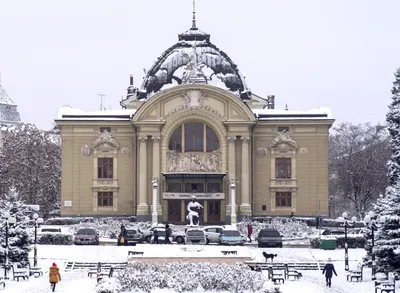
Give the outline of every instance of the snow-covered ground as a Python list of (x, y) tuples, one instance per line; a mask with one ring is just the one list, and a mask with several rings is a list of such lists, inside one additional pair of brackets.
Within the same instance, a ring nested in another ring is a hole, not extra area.
[[(65, 272), (64, 268), (67, 261), (106, 262), (127, 262), (128, 250), (144, 251), (146, 255), (155, 255), (165, 254), (176, 255), (179, 251), (183, 251), (190, 246), (176, 245), (171, 246), (143, 244), (135, 247), (100, 246), (62, 246), (38, 245), (38, 263), (44, 270), (45, 276), (38, 278), (31, 277), (28, 281), (8, 281), (4, 292), (21, 293), (41, 293), (50, 291), (47, 275), (49, 266), (54, 262), (61, 268), (62, 280), (57, 286), (56, 292), (75, 293), (93, 293), (96, 283), (95, 278), (88, 278), (86, 273), (82, 271)], [(281, 288), (282, 293), (296, 293), (300, 292), (317, 293), (331, 292), (336, 293), (364, 293), (373, 292), (374, 288), (370, 275), (370, 269), (364, 269), (364, 281), (360, 283), (347, 282), (344, 267), (344, 250), (327, 251), (307, 248), (274, 248), (264, 249), (253, 247), (243, 247), (243, 254), (249, 255), (257, 261), (263, 261), (262, 250), (279, 255), (273, 261), (278, 262), (302, 262), (325, 261), (330, 257), (334, 262), (338, 275), (332, 279), (332, 288), (326, 288), (322, 271), (302, 271), (304, 277), (299, 281), (287, 281)], [(365, 254), (364, 249), (349, 249), (350, 269), (355, 269)], [(217, 246), (197, 246), (198, 253), (209, 256), (212, 250), (221, 248)], [(153, 292), (167, 293), (166, 289)], [(30, 256), (33, 257), (33, 251)]]

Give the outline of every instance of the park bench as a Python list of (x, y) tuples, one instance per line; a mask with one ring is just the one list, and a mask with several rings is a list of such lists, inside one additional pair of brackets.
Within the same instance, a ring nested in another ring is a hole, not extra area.
[(230, 251), (226, 250), (220, 252), (223, 253), (225, 255), (229, 255), (229, 254), (233, 255), (237, 255), (237, 251), (235, 250)]
[(144, 255), (144, 252), (138, 251), (128, 251), (128, 256), (131, 255)]
[(4, 282), (2, 277), (0, 277), (0, 287), (1, 285), (3, 290), (5, 287), (5, 282)]
[(356, 282), (362, 282), (363, 280), (363, 266), (362, 264), (359, 270), (353, 270), (348, 272), (347, 277), (347, 281), (351, 281), (356, 280)]
[(111, 278), (113, 276), (114, 268), (112, 267), (107, 270), (105, 270), (97, 273), (97, 282), (98, 282), (104, 278), (106, 277)]
[(13, 280), (17, 280), (19, 282), (20, 279), (27, 280), (29, 279), (29, 267), (28, 269), (24, 268), (19, 268), (18, 265), (20, 264), (16, 263), (12, 263), (14, 264), (11, 266), (13, 273)]
[(284, 283), (285, 281), (285, 280), (282, 273), (274, 273), (273, 268), (270, 266), (268, 269), (268, 279), (272, 281), (275, 284), (280, 284), (281, 282)]
[[(92, 270), (96, 270), (98, 266), (98, 262), (67, 262), (65, 269), (66, 271), (77, 270), (87, 270), (91, 271)], [(101, 262), (101, 267), (105, 269), (108, 269), (112, 267), (115, 269), (113, 270), (119, 270), (126, 269), (127, 265), (127, 262)]]
[(302, 273), (298, 272), (297, 270), (291, 269), (289, 267), (286, 263), (284, 266), (284, 273), (285, 279), (290, 279), (290, 277), (293, 277), (294, 280), (298, 280), (302, 277)]
[(37, 267), (31, 267), (29, 262), (29, 276), (33, 276), (37, 278), (38, 277), (43, 276), (43, 272), (41, 268)]
[(375, 281), (375, 293), (395, 293), (395, 280), (391, 281), (387, 280), (381, 280), (379, 281)]

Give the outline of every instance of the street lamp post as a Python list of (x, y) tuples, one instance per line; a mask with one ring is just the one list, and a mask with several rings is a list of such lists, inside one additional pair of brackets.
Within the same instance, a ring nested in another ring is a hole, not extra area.
[(231, 194), (231, 224), (234, 228), (236, 225), (236, 193), (235, 195), (236, 187), (236, 180), (235, 178), (231, 178), (230, 180)]
[(382, 225), (386, 221), (386, 217), (380, 217), (380, 225), (376, 220), (376, 216), (374, 212), (370, 211), (364, 218), (364, 222), (366, 226), (370, 228), (372, 233), (372, 243), (371, 247), (372, 265), (372, 272), (371, 276), (372, 280), (376, 280), (376, 265), (374, 249), (374, 231)]
[(343, 223), (345, 228), (345, 270), (348, 271), (349, 269), (348, 249), (347, 228), (353, 226), (354, 226), (354, 224), (357, 220), (356, 216), (351, 218), (353, 219), (349, 220), (347, 219), (348, 215), (347, 212), (343, 212), (342, 217), (340, 217), (339, 216), (338, 221)]
[[(37, 229), (39, 225), (43, 223), (43, 218), (40, 218), (38, 214), (34, 212), (33, 217), (35, 229), (34, 247), (34, 267), (37, 267)], [(28, 216), (25, 220), (28, 222), (29, 221), (29, 217)]]
[(3, 216), (5, 219), (6, 228), (5, 231), (5, 256), (4, 275), (4, 279), (8, 279), (7, 273), (8, 267), (8, 261), (9, 263), (8, 254), (9, 250), (8, 243), (9, 226), (10, 224), (12, 225), (16, 223), (16, 218), (11, 216), (10, 213), (6, 212), (5, 212)]

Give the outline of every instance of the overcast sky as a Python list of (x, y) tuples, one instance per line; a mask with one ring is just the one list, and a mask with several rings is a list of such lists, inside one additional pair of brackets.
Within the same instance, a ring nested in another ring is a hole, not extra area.
[[(400, 66), (400, 47), (399, 22), (400, 0), (346, 0), (197, 0), (197, 24), (200, 29), (210, 34), (212, 42), (227, 53), (246, 77), (247, 83), (253, 92), (264, 97), (271, 94), (276, 95), (276, 108), (284, 108), (286, 103), (291, 110), (307, 110), (318, 106), (331, 107), (336, 123), (347, 121), (355, 123), (384, 122), (390, 97), (394, 71)], [(60, 107), (68, 105), (90, 111), (100, 110), (100, 98), (95, 94), (102, 93), (106, 95), (104, 106), (118, 109), (121, 96), (126, 94), (130, 73), (134, 73), (136, 86), (140, 86), (144, 68), (148, 69), (162, 52), (177, 42), (177, 34), (186, 31), (191, 25), (192, 0), (71, 0), (67, 1), (41, 0), (0, 0), (0, 71), (2, 75), (2, 85), (17, 104), (23, 121), (35, 123), (42, 128), (50, 128)]]

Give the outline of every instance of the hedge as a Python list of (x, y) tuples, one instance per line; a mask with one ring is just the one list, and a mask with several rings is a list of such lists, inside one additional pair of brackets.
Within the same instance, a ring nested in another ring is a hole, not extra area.
[[(264, 217), (253, 217), (252, 220), (257, 222), (264, 223), (270, 223), (274, 220), (279, 220), (283, 222), (283, 223), (288, 222), (293, 220), (303, 222), (307, 224), (307, 226), (314, 227), (318, 226), (316, 225), (317, 223), (316, 218), (312, 217), (292, 217), (294, 218), (286, 217), (270, 217), (266, 216)], [(340, 222), (335, 219), (322, 219), (322, 223), (321, 227), (328, 228), (338, 228), (343, 227), (343, 223)], [(365, 227), (365, 224), (361, 221), (356, 221), (353, 227), (356, 228), (360, 228)]]
[(97, 221), (103, 221), (109, 219), (118, 220), (122, 220), (127, 221), (132, 223), (136, 222), (136, 216), (125, 216), (123, 217), (108, 217), (104, 218), (84, 217), (69, 217), (51, 218), (47, 219), (44, 223), (44, 225), (74, 225), (82, 223), (93, 223)]
[[(362, 236), (358, 236), (348, 235), (347, 240), (348, 248), (364, 248), (366, 243), (366, 239)], [(344, 234), (339, 236), (335, 236), (336, 238), (337, 247), (340, 248), (344, 248), (345, 246), (345, 238)], [(318, 236), (310, 238), (311, 247), (314, 248), (320, 248), (320, 238)]]
[(56, 233), (58, 234), (49, 233), (45, 233), (47, 234), (43, 234), (38, 237), (38, 244), (53, 245), (72, 245), (73, 243), (73, 235), (69, 234), (62, 234)]

